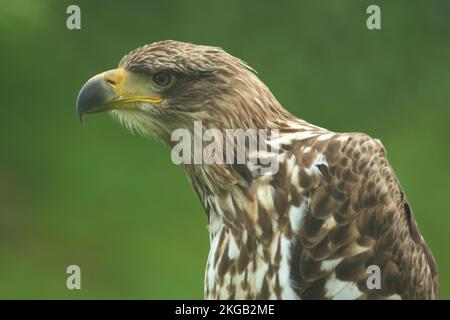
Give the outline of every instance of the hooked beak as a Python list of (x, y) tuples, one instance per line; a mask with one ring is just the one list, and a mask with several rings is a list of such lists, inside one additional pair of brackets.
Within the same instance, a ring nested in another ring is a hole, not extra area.
[(136, 102), (159, 103), (164, 99), (148, 94), (148, 87), (142, 77), (119, 68), (107, 71), (97, 75), (88, 80), (82, 87), (78, 95), (76, 105), (76, 111), (81, 122), (83, 122), (83, 117), (85, 113), (94, 113), (112, 110), (121, 108), (134, 110), (138, 109)]

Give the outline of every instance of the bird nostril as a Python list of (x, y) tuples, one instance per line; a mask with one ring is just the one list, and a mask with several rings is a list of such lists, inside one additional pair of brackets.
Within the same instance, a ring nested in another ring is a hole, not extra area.
[(116, 82), (113, 80), (109, 78), (106, 78), (106, 80), (109, 84), (114, 86), (115, 84), (116, 86)]
[(115, 70), (110, 70), (105, 72), (102, 74), (104, 81), (108, 83), (111, 87), (118, 88), (121, 86), (124, 80), (124, 71), (121, 69), (113, 69)]

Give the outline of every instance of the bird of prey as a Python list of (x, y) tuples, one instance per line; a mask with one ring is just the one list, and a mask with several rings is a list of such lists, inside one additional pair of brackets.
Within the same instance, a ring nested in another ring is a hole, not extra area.
[(160, 41), (135, 49), (122, 58), (117, 68), (97, 75), (86, 82), (79, 92), (76, 108), (80, 117), (87, 113), (109, 111), (126, 126), (143, 134), (157, 137), (170, 147), (175, 146), (170, 134), (179, 127), (193, 132), (195, 121), (201, 121), (205, 128), (215, 128), (222, 132), (228, 129), (276, 129), (279, 135), (267, 142), (278, 145), (278, 153), (267, 152), (279, 162), (278, 171), (263, 175), (254, 163), (205, 163), (183, 164), (186, 173), (206, 212), (210, 235), (210, 248), (205, 271), (204, 295), (207, 299), (439, 299), (438, 273), (434, 259), (420, 232), (404, 192), (387, 158), (386, 150), (380, 141), (362, 133), (336, 133), (311, 124), (294, 116), (283, 108), (266, 86), (246, 63), (219, 48), (172, 41)]

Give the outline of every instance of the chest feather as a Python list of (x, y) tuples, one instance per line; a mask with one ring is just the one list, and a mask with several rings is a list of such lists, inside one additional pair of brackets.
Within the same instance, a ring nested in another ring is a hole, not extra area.
[(214, 199), (215, 204), (212, 206), (217, 212), (210, 214), (211, 238), (211, 246), (206, 268), (205, 281), (205, 298), (210, 299), (298, 299), (295, 286), (291, 278), (292, 252), (297, 233), (308, 208), (308, 197), (301, 194), (300, 188), (291, 194), (285, 194), (286, 188), (281, 188), (266, 181), (259, 181), (251, 191), (251, 195), (246, 195), (239, 192), (230, 195), (224, 199)]

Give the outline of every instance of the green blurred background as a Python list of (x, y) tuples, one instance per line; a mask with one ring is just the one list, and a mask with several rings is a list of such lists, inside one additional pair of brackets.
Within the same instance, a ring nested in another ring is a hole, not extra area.
[[(202, 298), (203, 276), (209, 245), (205, 215), (181, 168), (171, 163), (169, 150), (160, 143), (132, 135), (105, 114), (89, 117), (82, 128), (75, 114), (76, 95), (83, 83), (94, 74), (115, 67), (122, 56), (132, 49), (157, 40), (170, 39), (220, 46), (249, 63), (288, 110), (309, 121), (336, 131), (362, 131), (382, 140), (409, 199), (420, 227), (437, 260), (439, 266), (442, 298), (450, 298), (449, 254), (450, 216), (450, 1), (291, 1), (287, 2), (226, 0), (218, 1), (64, 1), (2, 0), (0, 11), (0, 298), (122, 298)], [(382, 31), (369, 31), (366, 27), (366, 7), (371, 4), (380, 4), (382, 12)], [(82, 290), (66, 290), (66, 267), (71, 264), (80, 265), (82, 272)], [(71, 31), (66, 28), (66, 7), (77, 3), (81, 8), (82, 29)]]

